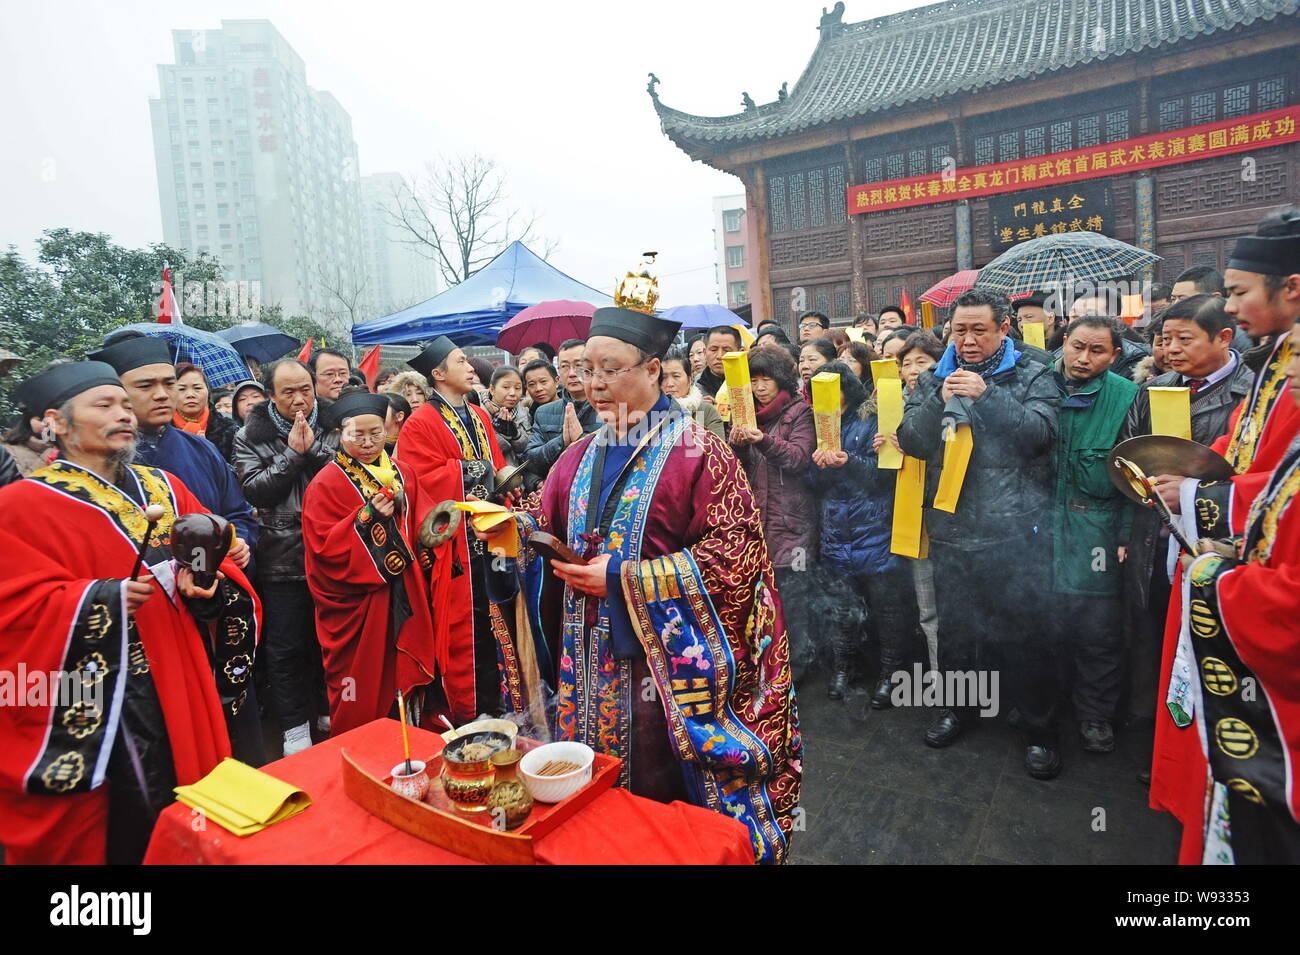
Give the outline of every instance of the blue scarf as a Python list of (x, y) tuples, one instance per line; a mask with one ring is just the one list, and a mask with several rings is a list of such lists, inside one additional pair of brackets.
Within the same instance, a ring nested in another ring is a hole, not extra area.
[(949, 344), (940, 360), (932, 370), (935, 377), (942, 380), (954, 371), (959, 369), (976, 373), (986, 380), (993, 375), (1009, 369), (1018, 361), (1022, 354), (1011, 346), (1012, 339), (1005, 337), (998, 349), (988, 358), (976, 363), (966, 363), (960, 359), (953, 344)]

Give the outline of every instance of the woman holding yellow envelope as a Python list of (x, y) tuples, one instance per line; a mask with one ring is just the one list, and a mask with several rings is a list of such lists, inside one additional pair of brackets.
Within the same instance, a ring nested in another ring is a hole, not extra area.
[[(912, 610), (915, 606), (909, 571), (902, 559), (891, 552), (892, 512), (895, 478), (892, 470), (882, 468), (874, 445), (878, 429), (877, 396), (868, 397), (864, 385), (845, 363), (836, 361), (824, 366), (812, 382), (815, 403), (825, 379), (834, 378), (839, 395), (840, 425), (839, 450), (820, 448), (813, 452), (809, 483), (821, 499), (821, 559), (827, 580), (842, 584), (838, 605), (839, 629), (833, 644), (834, 666), (828, 692), (832, 699), (842, 698), (849, 684), (852, 661), (862, 641), (864, 622), (872, 625), (879, 643), (880, 669), (870, 697), (870, 705), (878, 710), (889, 707), (893, 673), (907, 664), (915, 630)], [(865, 622), (861, 610), (864, 603), (867, 613)]]

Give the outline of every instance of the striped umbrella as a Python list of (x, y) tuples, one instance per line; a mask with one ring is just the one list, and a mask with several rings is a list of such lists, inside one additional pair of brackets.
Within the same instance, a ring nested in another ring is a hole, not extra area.
[(151, 336), (165, 339), (171, 351), (173, 363), (187, 361), (201, 368), (214, 388), (231, 385), (250, 379), (249, 369), (239, 354), (230, 344), (214, 334), (189, 325), (179, 324), (135, 323), (123, 327)]
[(969, 269), (959, 271), (941, 280), (919, 296), (921, 302), (929, 302), (938, 307), (950, 307), (961, 294), (974, 286), (979, 275), (979, 270)]
[(1158, 255), (1095, 232), (1080, 231), (1045, 236), (1023, 242), (1009, 249), (980, 270), (977, 284), (1009, 293), (1026, 289), (1046, 289), (1083, 282), (1095, 282), (1131, 276), (1162, 258)]

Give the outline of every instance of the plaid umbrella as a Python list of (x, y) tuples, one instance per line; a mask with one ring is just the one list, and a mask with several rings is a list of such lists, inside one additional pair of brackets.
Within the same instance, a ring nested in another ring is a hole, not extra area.
[(1080, 231), (1045, 236), (1023, 242), (1006, 251), (980, 270), (977, 284), (1009, 293), (1026, 289), (1046, 289), (1088, 281), (1096, 282), (1133, 275), (1162, 258), (1155, 254), (1094, 232)]
[(974, 286), (979, 275), (979, 270), (970, 269), (959, 271), (941, 280), (919, 296), (921, 302), (929, 302), (938, 307), (950, 307), (961, 294)]
[(181, 324), (133, 323), (124, 327), (150, 336), (165, 339), (171, 350), (174, 363), (188, 361), (202, 369), (214, 387), (230, 385), (250, 379), (249, 369), (237, 351), (228, 343), (213, 333)]

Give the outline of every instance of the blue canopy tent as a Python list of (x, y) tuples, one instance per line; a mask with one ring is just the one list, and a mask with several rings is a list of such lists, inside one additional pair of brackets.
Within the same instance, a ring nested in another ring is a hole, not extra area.
[(417, 343), (445, 335), (458, 345), (493, 345), (506, 322), (524, 308), (546, 301), (561, 299), (587, 302), (600, 306), (612, 304), (612, 297), (581, 283), (556, 269), (516, 240), (479, 271), (464, 281), (424, 302), (390, 315), (353, 326), (352, 343), (360, 345)]

